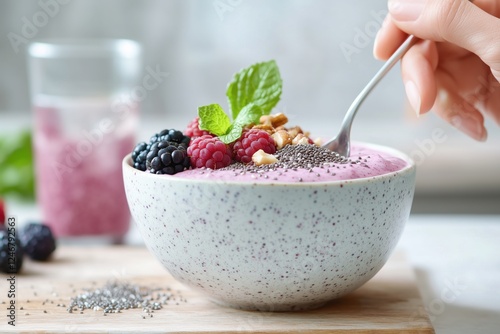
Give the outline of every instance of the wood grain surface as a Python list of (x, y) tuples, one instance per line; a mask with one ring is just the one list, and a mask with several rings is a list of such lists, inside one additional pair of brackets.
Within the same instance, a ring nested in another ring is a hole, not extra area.
[[(434, 333), (418, 291), (413, 273), (402, 255), (397, 253), (372, 280), (354, 292), (319, 309), (305, 312), (273, 313), (238, 311), (213, 304), (201, 294), (185, 287), (173, 279), (145, 248), (120, 246), (79, 247), (63, 246), (58, 249), (52, 261), (47, 263), (39, 263), (26, 260), (22, 273), (16, 275), (16, 302), (17, 310), (15, 327), (8, 325), (7, 308), (9, 304), (7, 275), (0, 275), (0, 302), (3, 309), (0, 326), (0, 333), (232, 333), (237, 332), (272, 333)], [(109, 280), (122, 280), (137, 284), (170, 288), (176, 294), (181, 294), (187, 301), (176, 300), (153, 313), (153, 317), (144, 317), (142, 309), (126, 310), (104, 316), (102, 311), (87, 310), (83, 312), (68, 313), (66, 309), (71, 297), (81, 292), (83, 288), (99, 287)]]

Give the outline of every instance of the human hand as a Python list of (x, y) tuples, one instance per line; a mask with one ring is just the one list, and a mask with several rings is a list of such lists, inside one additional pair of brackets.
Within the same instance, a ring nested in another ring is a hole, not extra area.
[(476, 0), (473, 4), (466, 0), (389, 0), (389, 12), (375, 40), (374, 54), (377, 59), (388, 59), (406, 38), (409, 33), (422, 39), (406, 53), (401, 62), (403, 79), (408, 100), (418, 115), (425, 113), (432, 109), (445, 120), (474, 139), (484, 141), (487, 137), (483, 115), (490, 115), (500, 126), (500, 18), (500, 0)]

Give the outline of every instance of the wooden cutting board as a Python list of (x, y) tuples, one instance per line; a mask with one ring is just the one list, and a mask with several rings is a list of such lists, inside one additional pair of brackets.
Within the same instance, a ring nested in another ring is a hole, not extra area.
[[(394, 255), (379, 273), (365, 285), (349, 295), (314, 311), (287, 313), (271, 313), (240, 311), (218, 306), (209, 301), (202, 295), (185, 287), (173, 279), (145, 248), (120, 246), (80, 247), (63, 246), (58, 249), (52, 261), (47, 263), (38, 263), (26, 260), (22, 274), (16, 274), (16, 303), (17, 307), (16, 327), (8, 326), (5, 315), (1, 317), (0, 332), (5, 333), (19, 332), (24, 333), (211, 333), (254, 332), (263, 333), (434, 333), (423, 306), (412, 271), (401, 254)], [(177, 300), (152, 313), (153, 317), (145, 317), (142, 309), (125, 310), (120, 313), (103, 315), (102, 311), (87, 310), (83, 312), (68, 313), (63, 305), (67, 305), (71, 297), (81, 292), (83, 288), (100, 287), (107, 281), (117, 279), (143, 285), (170, 287), (175, 294), (180, 294), (187, 302)], [(0, 307), (4, 310), (10, 301), (7, 296), (8, 288), (6, 275), (2, 275), (0, 283)]]

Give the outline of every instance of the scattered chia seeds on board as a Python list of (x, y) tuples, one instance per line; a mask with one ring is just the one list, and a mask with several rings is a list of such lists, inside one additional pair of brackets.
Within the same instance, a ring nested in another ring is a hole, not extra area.
[(95, 290), (87, 289), (82, 293), (71, 299), (67, 309), (69, 313), (80, 311), (80, 313), (87, 309), (98, 311), (102, 310), (104, 315), (107, 313), (120, 313), (122, 310), (142, 308), (143, 312), (148, 314), (160, 309), (170, 301), (175, 301), (178, 299), (182, 301), (187, 302), (180, 294), (175, 295), (170, 289), (156, 288), (141, 286), (124, 282), (107, 282), (104, 286), (95, 288)]

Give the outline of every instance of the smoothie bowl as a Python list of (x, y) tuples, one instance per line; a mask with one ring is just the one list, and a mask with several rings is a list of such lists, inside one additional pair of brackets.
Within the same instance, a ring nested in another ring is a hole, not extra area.
[[(224, 143), (224, 137), (211, 134), (203, 124), (204, 112), (185, 131), (165, 130), (153, 136), (149, 143), (139, 143), (134, 152), (123, 159), (123, 172), (126, 195), (132, 215), (148, 248), (177, 280), (203, 293), (214, 302), (240, 309), (270, 311), (284, 311), (312, 309), (355, 290), (376, 274), (386, 262), (398, 241), (410, 212), (415, 184), (415, 165), (407, 156), (393, 149), (370, 144), (354, 143), (350, 159), (344, 158), (313, 143), (307, 133), (284, 126), (284, 115), (263, 116), (250, 127), (246, 126), (234, 142)], [(295, 138), (283, 139), (284, 131)]]
[[(415, 166), (407, 157), (391, 149), (364, 144), (368, 150), (389, 155), (405, 162), (398, 170), (381, 175), (356, 179), (308, 182), (276, 181), (263, 177), (241, 181), (231, 173), (220, 179), (212, 172), (204, 171), (205, 178), (187, 177), (148, 174), (133, 168), (129, 156), (123, 162), (126, 194), (133, 217), (148, 248), (175, 278), (192, 288), (200, 290), (215, 301), (235, 308), (277, 311), (313, 308), (353, 291), (374, 276), (385, 263), (398, 241), (409, 215), (414, 191)], [(299, 169), (296, 173), (305, 177), (317, 173)]]

